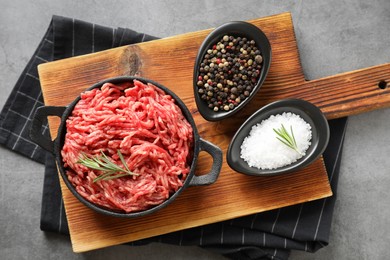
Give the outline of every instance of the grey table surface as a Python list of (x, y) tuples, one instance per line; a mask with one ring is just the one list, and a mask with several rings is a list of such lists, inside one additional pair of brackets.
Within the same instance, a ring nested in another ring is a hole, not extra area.
[[(235, 0), (213, 1), (183, 1), (175, 0), (157, 1), (127, 0), (105, 1), (18, 0), (12, 1), (0, 0), (1, 11), (0, 20), (0, 107), (4, 104), (13, 86), (46, 30), (53, 14), (71, 17), (108, 26), (130, 28), (156, 36), (163, 37), (214, 27), (231, 20), (246, 20), (289, 11), (292, 15), (304, 73), (307, 79), (314, 79), (376, 65), (390, 62), (390, 0), (366, 1), (362, 0), (326, 1), (239, 1)], [(390, 243), (390, 161), (387, 157), (390, 153), (390, 109), (384, 109), (350, 117), (346, 137), (338, 191), (329, 245), (314, 254), (303, 252), (292, 252), (290, 259), (389, 259), (388, 247)], [(81, 254), (73, 254), (69, 237), (39, 231), (39, 222), (44, 166), (0, 146), (0, 259), (225, 259), (221, 256), (196, 247), (184, 247), (156, 244), (139, 247), (116, 246)]]

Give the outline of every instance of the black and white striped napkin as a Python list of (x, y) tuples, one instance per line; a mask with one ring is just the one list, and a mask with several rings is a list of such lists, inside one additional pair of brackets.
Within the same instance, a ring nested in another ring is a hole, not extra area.
[[(324, 158), (334, 196), (324, 199), (235, 219), (172, 233), (130, 243), (135, 246), (152, 242), (168, 243), (179, 245), (197, 245), (220, 253), (232, 259), (287, 259), (291, 250), (304, 250), (310, 252), (314, 252), (328, 244), (329, 240), (329, 235), (336, 195), (343, 140), (347, 119), (330, 120), (331, 138), (328, 147), (324, 154)], [(18, 80), (0, 114), (0, 143), (10, 149), (41, 163), (45, 163), (45, 170), (42, 202), (41, 225), (41, 230), (69, 234), (60, 188), (58, 176), (53, 156), (43, 150), (31, 141), (28, 136), (31, 120), (36, 108), (43, 105), (42, 97), (37, 70), (37, 65), (46, 62), (99, 51), (120, 46), (157, 39), (149, 35), (122, 28), (111, 28), (73, 19), (57, 16), (53, 16), (51, 23), (39, 46)], [(47, 125), (42, 130), (44, 134), (49, 135)]]

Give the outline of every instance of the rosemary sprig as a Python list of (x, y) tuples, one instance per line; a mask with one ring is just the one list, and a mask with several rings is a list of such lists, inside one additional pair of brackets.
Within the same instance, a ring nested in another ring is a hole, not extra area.
[(299, 154), (302, 155), (299, 151), (297, 145), (294, 135), (293, 131), (292, 126), (290, 126), (291, 134), (287, 131), (283, 124), (281, 124), (281, 128), (279, 129), (273, 129), (274, 132), (279, 136), (275, 137), (281, 142), (290, 148), (294, 150)]
[[(118, 155), (125, 169), (121, 168), (120, 166), (111, 161), (103, 151), (101, 151), (101, 156), (89, 157), (84, 154), (82, 156), (77, 162), (91, 169), (98, 170), (103, 172), (103, 174), (95, 178), (92, 182), (96, 182), (100, 180), (109, 180), (118, 178), (126, 176), (133, 175), (137, 176), (139, 175), (130, 171), (126, 162), (121, 152), (117, 150)], [(113, 174), (120, 172), (122, 174)]]

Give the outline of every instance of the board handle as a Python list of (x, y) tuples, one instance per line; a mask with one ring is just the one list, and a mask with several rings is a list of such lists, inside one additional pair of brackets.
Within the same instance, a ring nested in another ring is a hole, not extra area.
[[(319, 107), (328, 119), (338, 118), (372, 111), (378, 109), (390, 107), (390, 63), (389, 63), (335, 75), (315, 80), (307, 81), (303, 86), (305, 94), (302, 91), (301, 94), (297, 93), (299, 97), (313, 103)], [(316, 93), (316, 95), (310, 95), (310, 93)]]
[(44, 149), (52, 153), (54, 153), (54, 143), (55, 142), (43, 135), (41, 130), (44, 123), (43, 123), (45, 119), (49, 116), (56, 116), (61, 117), (65, 111), (66, 107), (48, 106), (44, 106), (37, 108), (37, 109), (33, 118), (32, 123), (30, 130), (30, 139)]
[(208, 185), (214, 183), (217, 179), (219, 175), (222, 166), (223, 160), (223, 154), (221, 149), (217, 146), (201, 138), (200, 139), (200, 151), (204, 151), (210, 154), (213, 159), (212, 167), (211, 168), (210, 172), (204, 175), (198, 176), (194, 175), (190, 182), (189, 186), (195, 186)]

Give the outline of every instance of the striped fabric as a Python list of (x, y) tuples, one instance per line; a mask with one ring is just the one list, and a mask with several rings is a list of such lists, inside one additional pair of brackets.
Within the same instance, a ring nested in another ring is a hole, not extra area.
[[(34, 160), (45, 164), (45, 175), (43, 191), (41, 219), (41, 230), (68, 234), (68, 227), (61, 194), (58, 177), (53, 156), (47, 153), (29, 140), (28, 134), (32, 116), (36, 108), (43, 105), (37, 70), (37, 65), (46, 62), (99, 51), (119, 46), (157, 39), (145, 34), (122, 28), (111, 28), (64, 17), (54, 16), (46, 33), (36, 51), (17, 82), (0, 115), (0, 143), (12, 150), (22, 154)], [(194, 228), (142, 240), (131, 243), (131, 245), (141, 245), (153, 242), (166, 243), (185, 246), (190, 245), (198, 245), (204, 248), (218, 252), (232, 259), (287, 259), (291, 249), (313, 252), (327, 245), (329, 241), (329, 234), (336, 195), (330, 198), (279, 209), (209, 225)], [(334, 194), (336, 194), (343, 140), (345, 132), (346, 119), (330, 120), (331, 139), (327, 149), (324, 154), (325, 161)], [(47, 125), (42, 128), (42, 133), (49, 135)]]
[[(43, 105), (43, 100), (38, 77), (37, 65), (45, 62), (52, 61), (52, 55), (46, 55), (52, 53), (53, 46), (52, 35), (52, 30), (49, 28), (34, 54), (15, 85), (12, 92), (2, 110), (0, 114), (0, 143), (13, 150), (41, 163), (45, 163), (45, 152), (37, 145), (29, 139), (29, 130), (32, 117), (36, 108)], [(47, 121), (45, 126), (42, 130), (43, 134), (48, 135)]]

